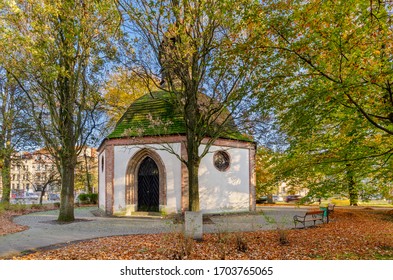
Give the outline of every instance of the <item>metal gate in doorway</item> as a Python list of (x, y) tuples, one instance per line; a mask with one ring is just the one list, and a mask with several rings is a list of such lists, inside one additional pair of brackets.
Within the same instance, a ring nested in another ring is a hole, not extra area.
[(138, 211), (157, 212), (159, 211), (159, 171), (157, 165), (152, 158), (146, 157), (141, 163), (138, 172)]

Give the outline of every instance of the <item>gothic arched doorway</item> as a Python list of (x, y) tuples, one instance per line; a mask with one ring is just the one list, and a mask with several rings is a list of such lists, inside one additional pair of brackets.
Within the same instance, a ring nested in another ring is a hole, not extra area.
[(159, 170), (157, 165), (154, 160), (150, 157), (146, 157), (141, 163), (137, 174), (138, 178), (138, 192), (137, 190), (138, 198), (138, 211), (147, 211), (154, 212), (159, 211)]
[[(142, 149), (131, 158), (128, 164), (126, 175), (126, 206), (130, 212), (141, 211), (161, 211), (161, 208), (166, 206), (166, 197), (167, 193), (166, 186), (166, 173), (165, 166), (161, 158), (154, 150), (146, 149)], [(153, 192), (152, 201), (146, 201), (152, 191)], [(147, 191), (149, 191), (149, 195), (147, 197)], [(142, 191), (142, 195), (138, 193)], [(157, 184), (158, 186), (158, 192), (157, 189)]]

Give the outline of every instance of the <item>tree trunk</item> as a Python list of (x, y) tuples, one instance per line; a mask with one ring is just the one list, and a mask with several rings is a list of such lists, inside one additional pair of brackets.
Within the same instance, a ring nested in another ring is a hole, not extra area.
[(195, 212), (200, 210), (199, 195), (199, 181), (198, 176), (199, 164), (199, 160), (195, 160), (193, 161), (189, 161), (188, 164), (188, 169), (189, 177), (188, 175), (189, 191), (189, 210)]
[(71, 99), (69, 80), (65, 77), (64, 86), (64, 98), (61, 102), (63, 106), (60, 110), (61, 126), (60, 131), (62, 132), (61, 139), (63, 146), (61, 151), (59, 152), (60, 156), (61, 182), (61, 201), (60, 210), (58, 218), (59, 221), (74, 221), (74, 183), (76, 160), (77, 155), (75, 150), (76, 148), (75, 133), (73, 125), (73, 104), (68, 100)]
[(85, 167), (86, 175), (87, 191), (89, 193), (93, 193), (92, 187), (90, 181), (90, 172), (89, 168), (88, 159), (86, 152), (86, 149), (84, 152)]
[[(74, 104), (76, 95), (73, 91), (71, 80), (67, 75), (59, 77), (60, 92), (59, 125), (60, 138), (62, 145), (61, 149), (59, 152), (61, 175), (61, 199), (60, 210), (58, 218), (59, 221), (74, 221), (74, 183), (76, 160), (77, 155), (76, 152), (75, 126), (74, 114), (77, 114), (74, 109)], [(64, 58), (63, 65), (65, 69), (65, 73), (72, 73), (71, 66), (73, 59), (67, 55)], [(72, 47), (71, 43), (67, 40), (63, 43), (62, 48), (66, 49)]]
[(198, 174), (200, 162), (199, 149), (200, 144), (197, 137), (196, 132), (198, 112), (197, 105), (197, 101), (196, 96), (192, 96), (190, 93), (188, 106), (187, 106), (185, 111), (185, 115), (187, 126), (187, 161), (189, 189), (189, 211), (200, 211), (199, 198), (199, 185)]
[(58, 218), (58, 221), (66, 221), (66, 222), (74, 220), (74, 171), (75, 167), (71, 160), (67, 161), (63, 160), (61, 164), (61, 174), (62, 178), (61, 183), (61, 199), (60, 210)]
[(349, 195), (350, 201), (350, 205), (353, 206), (358, 206), (358, 195), (354, 180), (351, 178), (348, 183)]
[(10, 202), (11, 186), (11, 172), (12, 158), (11, 160), (12, 154), (12, 132), (11, 134), (12, 126), (12, 122), (10, 122), (10, 119), (6, 118), (6, 113), (2, 112), (3, 116), (2, 137), (4, 137), (1, 142), (1, 147), (3, 154), (3, 166), (1, 171), (2, 179), (2, 189), (3, 187), (2, 200), (4, 202)]
[[(7, 112), (4, 103), (1, 109), (1, 114), (3, 118), (3, 121), (1, 129), (1, 133), (0, 138), (1, 136), (0, 145), (1, 153), (3, 157), (3, 165), (1, 169), (3, 194), (2, 192), (2, 202), (10, 202), (11, 186), (11, 167), (12, 161), (11, 163), (12, 149), (12, 133), (11, 133), (13, 125), (12, 120), (11, 122), (12, 116), (12, 112)], [(13, 98), (11, 97), (10, 103), (13, 104)], [(5, 99), (3, 102), (7, 102)]]
[(47, 187), (43, 187), (42, 192), (41, 190), (39, 203), (41, 206), (43, 202), (43, 197), (45, 194), (45, 188)]
[(11, 186), (11, 176), (10, 172), (11, 168), (11, 159), (10, 155), (5, 155), (4, 158), (3, 165), (1, 170), (2, 180), (2, 197), (1, 201), (4, 202), (10, 202)]
[[(358, 194), (355, 181), (354, 178), (353, 171), (351, 170), (347, 170), (348, 189), (349, 194), (350, 204), (352, 206), (358, 206)], [(350, 169), (350, 165), (346, 165), (349, 167)]]
[(197, 142), (195, 139), (194, 133), (190, 132), (187, 136), (187, 158), (188, 156), (187, 163), (188, 174), (189, 192), (189, 211), (200, 211), (199, 198), (199, 181), (198, 174), (200, 162), (199, 151)]

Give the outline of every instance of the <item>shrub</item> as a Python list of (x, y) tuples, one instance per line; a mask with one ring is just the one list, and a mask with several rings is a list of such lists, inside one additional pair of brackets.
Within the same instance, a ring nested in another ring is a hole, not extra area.
[(185, 236), (183, 232), (181, 232), (174, 235), (173, 239), (174, 241), (172, 251), (173, 249), (171, 259), (176, 260), (180, 260), (189, 259), (190, 256), (193, 250), (194, 245), (194, 241), (193, 238), (192, 238)]
[(94, 193), (88, 194), (86, 194), (83, 193), (78, 196), (78, 202), (82, 203), (83, 204), (97, 204), (98, 200), (98, 194)]
[(286, 230), (281, 228), (277, 228), (278, 235), (279, 237), (279, 241), (281, 245), (288, 245), (289, 243), (288, 234)]
[(89, 197), (90, 203), (95, 204), (97, 204), (98, 200), (98, 194), (94, 193), (90, 193), (92, 194), (89, 194)]
[(85, 194), (83, 193), (78, 196), (78, 201), (81, 203), (88, 203), (89, 201), (89, 199), (88, 194)]
[(37, 204), (33, 204), (29, 207), (32, 209), (40, 209), (44, 208), (43, 205)]
[(28, 208), (29, 207), (25, 204), (19, 203), (15, 204), (8, 204), (8, 206), (6, 210), (22, 211)]
[(246, 242), (243, 238), (241, 234), (237, 234), (236, 237), (236, 247), (237, 251), (242, 252), (246, 252), (248, 250), (248, 246)]
[(5, 210), (6, 212), (6, 208), (8, 203), (2, 202), (0, 204), (0, 214), (4, 212)]
[(1, 202), (0, 205), (0, 213), (4, 212), (5, 211), (22, 211), (28, 208), (28, 206), (27, 205), (18, 203), (19, 204), (11, 204), (7, 202)]

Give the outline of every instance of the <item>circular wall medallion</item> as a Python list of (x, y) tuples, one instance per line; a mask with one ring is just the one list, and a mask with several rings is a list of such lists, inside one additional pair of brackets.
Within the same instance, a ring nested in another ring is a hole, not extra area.
[(213, 158), (214, 164), (214, 166), (220, 171), (225, 171), (229, 168), (230, 164), (230, 157), (228, 153), (224, 151), (216, 151)]

